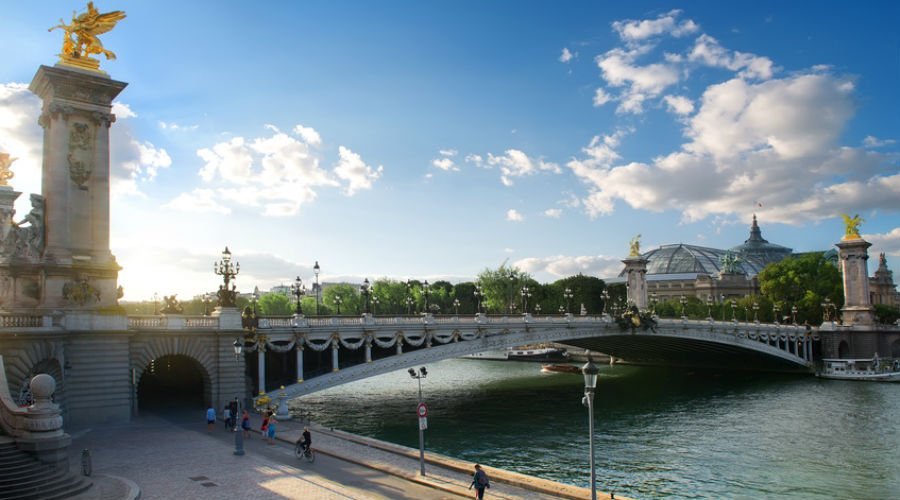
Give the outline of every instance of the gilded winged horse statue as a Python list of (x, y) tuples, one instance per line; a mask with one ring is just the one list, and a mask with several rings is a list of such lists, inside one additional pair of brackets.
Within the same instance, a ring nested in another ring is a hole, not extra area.
[(117, 58), (113, 52), (105, 49), (97, 35), (109, 32), (115, 27), (116, 23), (126, 17), (124, 11), (114, 11), (101, 14), (91, 1), (87, 3), (87, 12), (79, 14), (73, 11), (72, 22), (67, 25), (61, 18), (59, 25), (52, 27), (48, 31), (60, 28), (65, 32), (60, 62), (77, 67), (98, 70), (100, 61), (89, 57), (90, 54), (103, 54), (108, 60)]

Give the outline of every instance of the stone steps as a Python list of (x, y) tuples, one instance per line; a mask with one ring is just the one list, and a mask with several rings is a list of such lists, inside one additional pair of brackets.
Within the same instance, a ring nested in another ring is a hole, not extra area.
[(69, 472), (62, 471), (43, 464), (29, 454), (18, 449), (13, 442), (0, 442), (0, 500), (10, 500), (14, 499), (29, 500), (35, 499), (52, 500), (64, 499), (79, 494), (92, 486), (92, 482), (88, 479)]

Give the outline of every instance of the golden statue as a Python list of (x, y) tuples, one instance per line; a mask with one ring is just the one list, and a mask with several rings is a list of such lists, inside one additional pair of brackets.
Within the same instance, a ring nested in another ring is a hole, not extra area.
[(67, 25), (60, 18), (60, 24), (49, 29), (51, 31), (61, 27), (65, 32), (62, 51), (60, 55), (60, 63), (71, 66), (100, 72), (99, 67), (100, 60), (89, 57), (90, 54), (103, 54), (108, 60), (117, 58), (114, 53), (105, 49), (97, 36), (110, 31), (115, 27), (116, 23), (126, 17), (124, 11), (114, 11), (101, 14), (91, 1), (87, 3), (87, 12), (78, 15), (74, 10), (71, 24)]
[(630, 251), (629, 257), (642, 257), (639, 251), (640, 247), (640, 242), (641, 234), (640, 234), (631, 239), (629, 243)]
[(845, 214), (842, 214), (845, 226), (845, 234), (841, 240), (861, 239), (858, 230), (861, 223), (865, 220), (858, 215), (860, 214), (855, 214), (852, 218)]
[(10, 155), (7, 153), (0, 153), (0, 186), (8, 186), (7, 180), (8, 180), (14, 177), (14, 173), (10, 169), (11, 164), (19, 158), (10, 158)]

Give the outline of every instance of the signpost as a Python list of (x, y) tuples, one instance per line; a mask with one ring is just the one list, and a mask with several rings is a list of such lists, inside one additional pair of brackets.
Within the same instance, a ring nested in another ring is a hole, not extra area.
[(419, 430), (427, 430), (427, 416), (428, 410), (427, 406), (424, 402), (418, 404), (416, 412), (419, 418)]

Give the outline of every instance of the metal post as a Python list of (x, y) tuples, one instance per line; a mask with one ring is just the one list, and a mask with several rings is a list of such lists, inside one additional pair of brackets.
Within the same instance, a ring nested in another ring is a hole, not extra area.
[(265, 393), (265, 343), (261, 338), (258, 342), (258, 370), (259, 392), (260, 395)]
[(584, 391), (588, 401), (589, 420), (590, 466), (591, 498), (592, 500), (596, 500), (596, 485), (595, 462), (594, 426), (593, 406), (594, 396), (594, 389)]
[[(235, 437), (235, 451), (232, 453), (235, 455), (241, 456), (245, 454), (243, 446), (243, 439), (242, 435), (243, 433), (240, 426), (236, 425), (233, 430)], [(239, 415), (234, 418), (239, 419)]]

